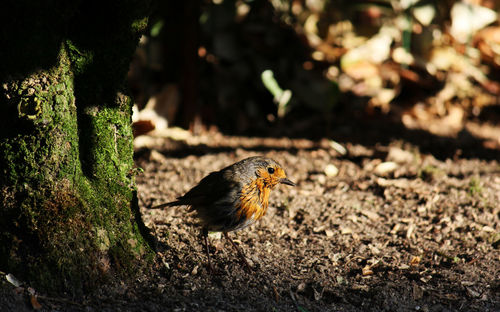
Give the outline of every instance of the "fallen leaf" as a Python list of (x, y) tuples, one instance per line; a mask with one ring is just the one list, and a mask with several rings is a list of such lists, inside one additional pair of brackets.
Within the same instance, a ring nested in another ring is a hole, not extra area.
[(487, 25), (493, 22), (497, 19), (497, 13), (491, 9), (478, 5), (461, 2), (456, 2), (453, 6), (450, 13), (452, 23), (450, 31), (451, 35), (458, 41), (465, 44), (473, 34)]
[(416, 266), (421, 262), (421, 258), (418, 256), (414, 256), (410, 261), (410, 265), (412, 266)]
[(374, 274), (373, 269), (372, 271), (371, 265), (365, 265), (367, 266), (363, 267), (362, 271), (362, 275), (365, 276), (369, 276)]
[(475, 35), (474, 39), (474, 43), (480, 51), (483, 59), (495, 66), (500, 67), (500, 58), (498, 57), (500, 54), (497, 47), (500, 45), (500, 26), (492, 26), (481, 30)]
[(151, 120), (141, 120), (137, 121), (132, 124), (133, 129), (133, 133), (134, 137), (135, 137), (146, 134), (147, 133), (155, 129), (155, 126)]
[(6, 280), (16, 287), (20, 287), (23, 283), (16, 278), (13, 274), (10, 273), (6, 275)]
[(33, 308), (33, 309), (38, 310), (42, 308), (42, 306), (38, 301), (35, 295), (31, 295), (30, 297), (30, 301)]
[(426, 4), (428, 5), (423, 5), (415, 6), (413, 9), (413, 14), (414, 16), (419, 22), (425, 26), (429, 26), (436, 15), (436, 8), (431, 4)]

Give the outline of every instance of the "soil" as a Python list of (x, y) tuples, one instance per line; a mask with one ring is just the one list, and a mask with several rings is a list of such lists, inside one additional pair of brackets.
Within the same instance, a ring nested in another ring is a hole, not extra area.
[[(43, 311), (431, 311), (500, 311), (500, 165), (497, 151), (476, 149), (471, 153), (470, 146), (443, 145), (443, 141), (398, 133), (387, 138), (366, 142), (374, 133), (359, 131), (357, 139), (339, 141), (348, 151), (344, 156), (336, 150), (328, 139), (234, 137), (211, 133), (181, 141), (159, 137), (137, 151), (137, 166), (145, 170), (137, 177), (139, 198), (143, 220), (157, 240), (157, 261), (150, 275), (139, 277), (135, 282), (116, 286), (84, 299), (72, 300), (38, 297)], [(247, 270), (229, 242), (216, 234), (210, 234), (210, 255), (216, 273), (208, 272), (207, 261), (196, 220), (184, 207), (149, 209), (154, 205), (173, 200), (187, 191), (206, 175), (239, 160), (254, 155), (264, 155), (279, 161), (297, 187), (279, 186), (272, 192), (268, 214), (256, 225), (229, 234), (245, 254), (253, 270)], [(17, 297), (2, 300), (7, 310), (26, 309), (29, 299)]]

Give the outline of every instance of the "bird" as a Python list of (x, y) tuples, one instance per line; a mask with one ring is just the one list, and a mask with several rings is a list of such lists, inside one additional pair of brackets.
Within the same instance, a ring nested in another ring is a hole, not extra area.
[(182, 196), (178, 197), (177, 200), (152, 207), (154, 209), (176, 206), (189, 206), (191, 211), (195, 211), (200, 223), (210, 272), (214, 272), (210, 259), (208, 240), (208, 232), (222, 232), (226, 239), (230, 241), (242, 260), (247, 269), (252, 270), (243, 253), (229, 236), (228, 232), (240, 230), (245, 228), (262, 218), (268, 210), (270, 192), (279, 184), (297, 186), (287, 176), (282, 166), (273, 159), (261, 156), (253, 156), (241, 160), (218, 171), (213, 172), (204, 177), (201, 181)]

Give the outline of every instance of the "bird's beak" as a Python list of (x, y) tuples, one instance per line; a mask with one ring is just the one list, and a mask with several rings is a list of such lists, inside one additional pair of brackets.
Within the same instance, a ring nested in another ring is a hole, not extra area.
[(290, 180), (286, 178), (282, 178), (280, 181), (280, 183), (281, 183), (292, 186), (296, 186), (296, 184)]

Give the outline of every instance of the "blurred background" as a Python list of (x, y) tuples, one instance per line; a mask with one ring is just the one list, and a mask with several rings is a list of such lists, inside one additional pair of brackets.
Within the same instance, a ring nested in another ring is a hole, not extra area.
[(142, 38), (131, 66), (128, 79), (135, 102), (134, 127), (136, 136), (155, 133), (160, 136), (168, 129), (184, 129), (195, 135), (210, 132), (220, 132), (226, 134), (317, 138), (333, 136), (368, 135), (362, 126), (376, 122), (376, 131), (398, 135), (399, 129), (410, 129), (434, 137), (449, 138), (489, 150), (498, 150), (500, 146), (500, 33), (498, 0), (442, 1), (422, 0), (349, 0), (247, 0), (197, 0), (193, 1), (158, 1), (147, 32)]

